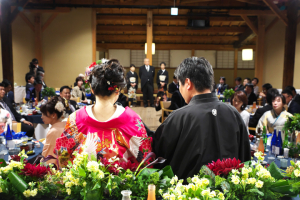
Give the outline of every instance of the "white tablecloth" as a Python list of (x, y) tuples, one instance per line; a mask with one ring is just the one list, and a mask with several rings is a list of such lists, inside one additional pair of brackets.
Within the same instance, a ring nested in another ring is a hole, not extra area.
[(23, 98), (25, 98), (26, 94), (26, 87), (22, 87), (23, 86), (19, 87), (15, 87), (14, 90), (14, 97), (15, 103), (21, 103), (23, 102)]

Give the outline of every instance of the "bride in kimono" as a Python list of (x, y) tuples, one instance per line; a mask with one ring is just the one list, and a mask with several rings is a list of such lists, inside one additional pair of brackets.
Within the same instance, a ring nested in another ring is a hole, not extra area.
[(72, 161), (74, 158), (72, 154), (74, 150), (81, 152), (86, 151), (95, 152), (97, 158), (104, 158), (108, 159), (117, 156), (121, 161), (126, 162), (130, 161), (139, 164), (146, 155), (152, 151), (151, 146), (152, 138), (148, 137), (145, 127), (140, 117), (132, 110), (128, 107), (125, 108), (115, 104), (121, 91), (126, 85), (125, 72), (123, 67), (116, 58), (103, 62), (99, 65), (93, 64), (85, 71), (91, 86), (92, 91), (96, 98), (96, 104), (84, 107), (69, 116), (65, 129), (61, 137), (56, 140), (55, 152), (58, 157), (61, 166), (66, 166), (68, 161)]

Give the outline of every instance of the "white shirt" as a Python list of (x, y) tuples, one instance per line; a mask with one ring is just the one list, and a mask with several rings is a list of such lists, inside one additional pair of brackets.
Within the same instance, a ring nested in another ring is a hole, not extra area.
[(293, 99), (288, 103), (288, 107), (289, 107), (291, 103), (293, 100)]
[(165, 70), (162, 70), (162, 72), (163, 74)]
[(145, 65), (147, 71), (149, 72), (150, 68), (149, 65)]
[(249, 131), (248, 127), (249, 125), (250, 113), (248, 111), (244, 110), (240, 113), (240, 114), (242, 118), (243, 119), (247, 129), (248, 134), (249, 136)]
[(135, 73), (131, 71), (130, 71), (133, 75)]
[[(126, 109), (122, 106), (116, 105), (117, 106), (116, 109), (115, 113), (107, 120), (103, 122), (107, 122), (115, 118), (118, 118), (125, 110)], [(90, 117), (95, 120), (98, 121), (95, 117), (92, 111), (92, 109), (93, 105), (88, 105), (90, 106), (86, 106), (86, 109), (87, 113), (89, 116)]]
[(253, 91), (258, 97), (259, 93), (259, 86), (254, 86), (254, 91)]

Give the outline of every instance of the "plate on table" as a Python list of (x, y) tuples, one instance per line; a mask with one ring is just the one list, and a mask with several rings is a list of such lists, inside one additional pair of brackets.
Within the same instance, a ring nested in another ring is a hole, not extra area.
[(29, 150), (29, 152), (28, 150), (26, 154), (29, 155), (34, 155), (35, 153), (35, 151), (33, 150)]

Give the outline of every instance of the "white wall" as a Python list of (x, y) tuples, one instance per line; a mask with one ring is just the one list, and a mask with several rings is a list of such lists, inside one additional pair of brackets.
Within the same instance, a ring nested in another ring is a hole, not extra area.
[(170, 67), (178, 67), (179, 64), (185, 59), (189, 57), (191, 57), (191, 50), (170, 50)]
[(112, 59), (118, 59), (122, 66), (127, 67), (131, 66), (130, 65), (130, 50), (124, 49), (109, 49), (109, 58)]
[(214, 69), (216, 66), (216, 52), (218, 51), (214, 50), (195, 50), (195, 57), (203, 57), (207, 60), (209, 61), (209, 62), (212, 66)]

